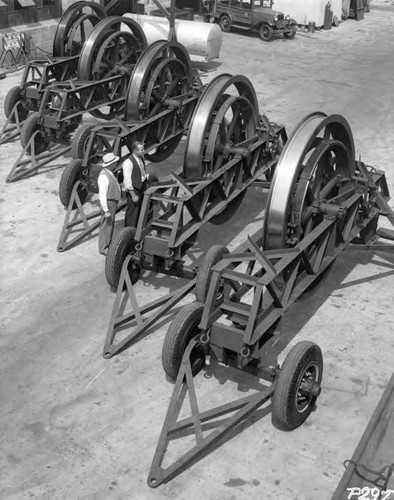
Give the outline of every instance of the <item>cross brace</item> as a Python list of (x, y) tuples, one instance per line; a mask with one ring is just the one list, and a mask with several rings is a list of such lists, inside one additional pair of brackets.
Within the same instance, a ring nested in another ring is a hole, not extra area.
[[(308, 235), (293, 248), (263, 252), (261, 235), (257, 233), (231, 254), (225, 255), (221, 261), (214, 266), (208, 294), (199, 326), (201, 335), (190, 342), (186, 348), (148, 477), (148, 486), (156, 487), (179, 474), (211, 451), (213, 443), (241, 422), (274, 394), (275, 382), (265, 391), (212, 409), (202, 413), (199, 412), (195, 384), (192, 373), (190, 356), (195, 347), (203, 347), (207, 368), (212, 362), (253, 373), (260, 378), (275, 378), (275, 371), (270, 370), (272, 363), (272, 351), (277, 342), (277, 336), (272, 336), (272, 327), (278, 319), (291, 309), (296, 300), (319, 277), (338, 254), (355, 241), (354, 248), (382, 251), (394, 253), (394, 244), (381, 244), (379, 237), (394, 241), (394, 231), (376, 229), (379, 216), (384, 215), (392, 222), (393, 212), (387, 203), (385, 189), (377, 189), (385, 184), (375, 175), (375, 181), (369, 185), (367, 190), (360, 190), (344, 202), (346, 218), (326, 218)], [(191, 434), (195, 434), (196, 444), (164, 469), (162, 465), (171, 441)], [(224, 414), (228, 411), (237, 410), (233, 417), (219, 422), (219, 427), (204, 438), (203, 423)], [(191, 417), (178, 421), (187, 394), (189, 394)], [(246, 304), (240, 304), (240, 298), (253, 288), (254, 298), (246, 311)], [(218, 322), (219, 318), (226, 315), (233, 324), (232, 328)], [(222, 291), (223, 303), (215, 306), (219, 285)], [(246, 267), (246, 271), (233, 271), (241, 262)], [(264, 287), (270, 300), (264, 302), (262, 291)], [(229, 351), (236, 352), (236, 359), (229, 355)], [(263, 335), (269, 331), (271, 335), (267, 338)]]
[[(105, 341), (103, 353), (104, 358), (109, 358), (124, 349), (135, 341), (154, 324), (159, 320), (171, 309), (193, 290), (195, 283), (195, 279), (190, 280), (186, 285), (154, 301), (139, 307), (133, 285), (132, 284), (129, 272), (129, 267), (132, 263), (132, 257), (130, 254), (124, 261), (113, 307)], [(124, 338), (115, 344), (118, 333), (132, 327), (131, 332), (123, 337)], [(125, 309), (129, 300), (132, 307), (131, 312), (125, 313)], [(144, 318), (145, 314), (155, 311), (154, 313)]]
[[(8, 183), (23, 179), (31, 176), (38, 172), (39, 169), (52, 162), (56, 159), (67, 154), (71, 150), (71, 146), (59, 144), (57, 144), (48, 150), (38, 154), (36, 154), (35, 147), (35, 140), (40, 131), (35, 131), (31, 137), (13, 166), (6, 179), (7, 184)], [(59, 168), (59, 165), (51, 165), (50, 168)]]
[(2, 128), (0, 134), (0, 145), (6, 143), (11, 142), (17, 138), (18, 138), (20, 134), (21, 128), (24, 122), (19, 119), (18, 109), (19, 109), (21, 105), (20, 101), (15, 104), (6, 122)]
[[(86, 214), (85, 210), (78, 194), (78, 189), (82, 183), (79, 180), (73, 188), (58, 244), (57, 250), (60, 252), (66, 251), (93, 233), (101, 224), (102, 211), (98, 209), (91, 213)], [(118, 204), (116, 211), (117, 213), (123, 210), (125, 206), (125, 201)], [(100, 219), (92, 223), (89, 222), (98, 218)]]

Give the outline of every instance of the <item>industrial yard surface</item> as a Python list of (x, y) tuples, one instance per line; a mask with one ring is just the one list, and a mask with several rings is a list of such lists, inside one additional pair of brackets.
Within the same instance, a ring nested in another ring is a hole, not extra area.
[[(0, 146), (1, 287), (0, 344), (0, 500), (110, 499), (237, 500), (249, 499), (329, 500), (344, 471), (343, 462), (350, 458), (394, 369), (394, 258), (380, 254), (346, 252), (340, 256), (326, 278), (285, 316), (280, 331), (287, 338), (312, 340), (321, 346), (325, 362), (322, 389), (316, 409), (303, 426), (288, 434), (274, 428), (269, 415), (257, 414), (231, 439), (175, 479), (155, 490), (148, 488), (146, 480), (173, 387), (165, 377), (161, 363), (161, 348), (171, 315), (137, 343), (108, 361), (102, 358), (102, 349), (114, 299), (104, 277), (104, 258), (98, 254), (96, 237), (62, 254), (55, 251), (65, 215), (57, 194), (62, 167), (47, 169), (30, 178), (6, 185), (5, 179), (22, 149), (19, 141)], [(354, 135), (357, 158), (385, 171), (391, 193), (394, 197), (394, 7), (391, 2), (374, 2), (362, 22), (350, 20), (331, 30), (297, 34), (294, 40), (275, 39), (271, 44), (239, 31), (224, 33), (220, 61), (198, 66), (209, 70), (203, 78), (205, 83), (221, 73), (244, 74), (254, 83), (261, 111), (273, 121), (285, 124), (289, 133), (308, 112), (340, 113), (349, 121)], [(223, 226), (208, 225), (202, 229), (191, 256), (196, 262), (211, 245), (221, 243), (234, 250), (249, 235), (262, 228), (266, 196), (257, 188), (251, 188), (234, 218)], [(240, 377), (230, 381), (219, 371), (209, 379), (200, 375), (197, 381), (200, 405), (207, 408), (223, 402), (226, 395), (235, 398), (254, 390)], [(144, 274), (135, 291), (148, 302), (185, 282), (163, 276)], [(162, 179), (171, 171), (182, 168), (182, 144), (167, 162), (147, 167)], [(0, 105), (9, 89), (21, 81), (20, 71), (1, 81)]]

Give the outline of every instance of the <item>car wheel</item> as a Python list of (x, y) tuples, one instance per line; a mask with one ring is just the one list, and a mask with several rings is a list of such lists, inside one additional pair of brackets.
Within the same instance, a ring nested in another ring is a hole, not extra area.
[(267, 25), (268, 24), (264, 24), (260, 26), (259, 33), (261, 39), (268, 42), (272, 40), (274, 36), (274, 32), (271, 26)]
[(230, 18), (226, 15), (224, 15), (220, 18), (219, 23), (219, 25), (222, 31), (225, 32), (230, 32), (231, 28), (231, 22)]
[(286, 39), (293, 39), (295, 37), (296, 33), (296, 27), (295, 25), (291, 25), (291, 30), (290, 32), (286, 32), (283, 34)]

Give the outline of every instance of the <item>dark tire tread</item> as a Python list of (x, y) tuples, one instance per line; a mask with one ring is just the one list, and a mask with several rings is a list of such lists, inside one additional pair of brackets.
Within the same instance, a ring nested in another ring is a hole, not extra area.
[(276, 382), (274, 394), (272, 400), (272, 419), (275, 426), (282, 430), (290, 431), (296, 428), (303, 424), (313, 410), (317, 397), (312, 398), (307, 409), (301, 413), (297, 412), (295, 405), (295, 392), (299, 376), (306, 367), (311, 361), (315, 361), (319, 368), (319, 377), (318, 381), (320, 384), (323, 371), (323, 359), (320, 347), (315, 343), (308, 341), (301, 341), (294, 346), (288, 354), (279, 372)]
[[(11, 115), (12, 111), (17, 102), (21, 101), (21, 88), (19, 85), (11, 88), (6, 95), (4, 102), (4, 114), (8, 119)], [(24, 109), (20, 109), (18, 106), (19, 112), (19, 120), (24, 121), (28, 114), (28, 110)], [(16, 121), (14, 117), (11, 119), (11, 123), (15, 123)]]
[(95, 126), (90, 124), (86, 124), (77, 128), (77, 129), (72, 140), (71, 149), (71, 154), (73, 158), (78, 159), (84, 159), (85, 149), (85, 145), (90, 135), (91, 131)]
[[(71, 197), (73, 188), (76, 182), (81, 178), (83, 169), (82, 161), (79, 159), (73, 159), (64, 169), (62, 173), (59, 185), (59, 197), (61, 202), (66, 209), (70, 202)], [(82, 204), (86, 201), (88, 193), (86, 189), (81, 189), (78, 193)], [(72, 208), (74, 209), (78, 206), (74, 203)]]
[(197, 273), (195, 293), (197, 301), (204, 304), (208, 295), (208, 292), (212, 276), (212, 268), (221, 260), (223, 256), (229, 253), (227, 247), (220, 245), (214, 245), (209, 249), (205, 255)]
[[(194, 327), (198, 325), (201, 320), (204, 306), (196, 301), (183, 307), (178, 313), (170, 325), (164, 340), (162, 352), (162, 363), (164, 371), (171, 380), (175, 380), (179, 371), (184, 353), (188, 343), (193, 338), (192, 334)], [(204, 367), (205, 359), (201, 358), (202, 360), (193, 365), (192, 370), (194, 376)]]
[[(124, 227), (113, 239), (110, 245), (106, 259), (105, 266), (105, 274), (108, 284), (113, 288), (117, 288), (119, 281), (124, 261), (129, 253), (131, 252), (135, 238), (136, 229), (132, 227)], [(136, 277), (132, 278), (132, 283), (137, 281)]]
[[(21, 129), (20, 135), (20, 139), (22, 147), (25, 148), (36, 130), (38, 130), (38, 122), (40, 117), (37, 112), (30, 115), (26, 120), (23, 125)], [(42, 137), (43, 141), (35, 145), (35, 154), (39, 154), (45, 151), (49, 142), (45, 136), (44, 132), (37, 135)], [(28, 154), (32, 154), (31, 153), (30, 147), (27, 151)]]

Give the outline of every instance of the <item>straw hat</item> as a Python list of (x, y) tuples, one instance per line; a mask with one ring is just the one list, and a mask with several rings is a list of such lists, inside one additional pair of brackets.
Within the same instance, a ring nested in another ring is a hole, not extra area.
[(112, 152), (110, 152), (103, 155), (103, 166), (106, 167), (107, 167), (113, 163), (118, 161), (119, 159), (119, 157), (114, 155)]

